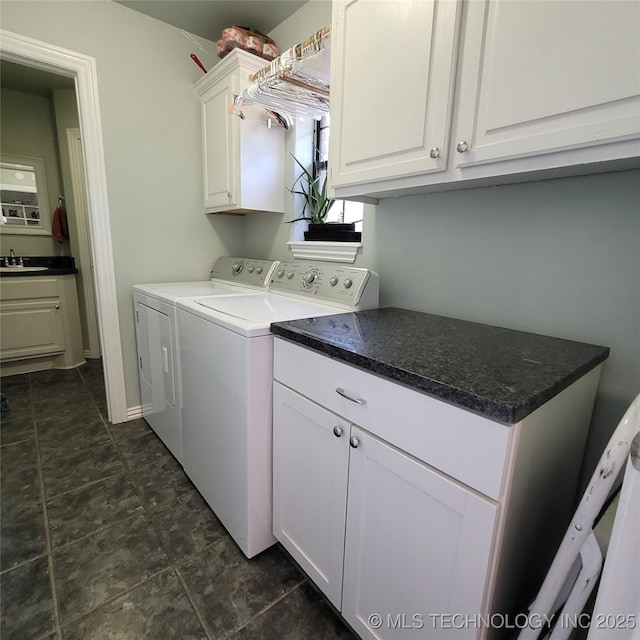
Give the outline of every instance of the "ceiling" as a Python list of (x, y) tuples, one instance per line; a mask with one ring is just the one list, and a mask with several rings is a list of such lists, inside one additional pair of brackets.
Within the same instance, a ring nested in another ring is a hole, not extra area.
[[(223, 29), (232, 25), (250, 27), (266, 34), (305, 4), (309, 0), (114, 0), (122, 5), (212, 41), (219, 40)], [(53, 89), (75, 89), (75, 84), (73, 79), (6, 61), (0, 60), (0, 85), (4, 88), (40, 96), (49, 97)]]
[(215, 42), (219, 39), (224, 28), (234, 25), (250, 27), (266, 34), (305, 4), (308, 0), (114, 0), (119, 4), (147, 15)]

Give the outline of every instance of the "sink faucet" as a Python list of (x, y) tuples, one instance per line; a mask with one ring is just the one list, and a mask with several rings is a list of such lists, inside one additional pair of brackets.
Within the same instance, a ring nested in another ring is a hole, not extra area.
[(8, 263), (11, 264), (15, 264), (15, 254), (13, 249), (11, 247), (9, 255), (9, 259)]

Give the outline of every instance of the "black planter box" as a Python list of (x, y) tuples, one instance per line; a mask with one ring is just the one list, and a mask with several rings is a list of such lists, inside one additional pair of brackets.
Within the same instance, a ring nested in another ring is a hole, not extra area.
[(305, 241), (322, 241), (361, 242), (361, 232), (355, 231), (355, 223), (335, 223), (317, 224), (311, 223), (308, 230), (304, 234)]

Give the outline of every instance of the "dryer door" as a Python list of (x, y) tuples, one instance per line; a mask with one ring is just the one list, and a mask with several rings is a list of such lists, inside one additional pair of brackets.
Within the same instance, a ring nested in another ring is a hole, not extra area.
[(177, 351), (175, 329), (174, 308), (159, 302), (158, 307), (168, 307), (161, 311), (150, 306), (138, 298), (135, 303), (138, 358), (143, 416), (177, 459), (181, 462), (182, 454), (182, 438), (177, 383), (178, 376), (176, 355)]

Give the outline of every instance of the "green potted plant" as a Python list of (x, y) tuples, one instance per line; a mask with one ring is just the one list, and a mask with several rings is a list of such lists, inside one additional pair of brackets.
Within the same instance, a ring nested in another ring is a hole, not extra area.
[(293, 154), (293, 159), (302, 171), (289, 190), (292, 194), (302, 196), (304, 204), (301, 216), (289, 222), (304, 220), (309, 223), (308, 228), (304, 235), (306, 241), (359, 241), (361, 237), (360, 232), (355, 232), (355, 223), (327, 223), (326, 219), (329, 211), (335, 200), (327, 196), (327, 180), (322, 181), (320, 176), (315, 178)]

